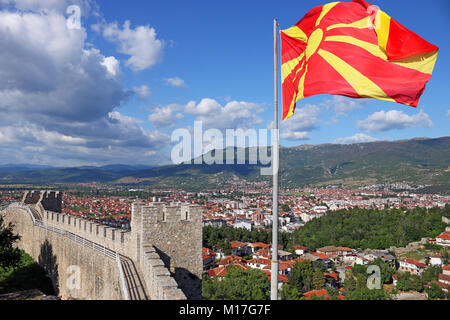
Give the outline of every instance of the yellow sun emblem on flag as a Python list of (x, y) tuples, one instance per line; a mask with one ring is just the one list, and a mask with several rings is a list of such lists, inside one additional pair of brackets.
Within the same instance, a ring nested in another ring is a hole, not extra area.
[[(295, 58), (282, 62), (282, 83), (289, 81), (294, 84), (295, 92), (290, 100), (289, 111), (283, 118), (283, 121), (293, 115), (297, 100), (305, 98), (305, 80), (308, 76), (308, 68), (313, 68), (308, 63), (311, 58), (318, 55), (342, 77), (354, 90), (362, 98), (375, 98), (383, 100), (397, 102), (391, 97), (372, 80), (357, 69), (359, 62), (353, 59), (351, 64), (336, 53), (326, 49), (328, 43), (337, 43), (350, 44), (362, 49), (370, 56), (380, 58), (387, 62), (388, 58), (386, 51), (389, 36), (390, 16), (378, 9), (372, 12), (368, 11), (365, 17), (356, 21), (348, 23), (329, 23), (336, 19), (324, 19), (331, 10), (342, 2), (333, 2), (322, 6), (313, 27), (309, 26), (309, 30), (302, 30), (299, 26), (301, 22), (291, 28), (281, 31), (286, 35), (307, 45)], [(437, 51), (424, 58), (417, 60), (406, 59), (390, 62), (431, 75), (437, 56)], [(350, 32), (344, 32), (347, 28), (360, 29), (366, 29), (375, 33), (375, 43), (362, 40), (350, 35)]]

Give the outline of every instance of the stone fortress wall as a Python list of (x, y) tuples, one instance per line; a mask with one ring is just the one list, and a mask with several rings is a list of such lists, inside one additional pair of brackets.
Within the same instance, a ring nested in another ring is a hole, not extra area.
[[(27, 205), (35, 219), (44, 225), (57, 229), (104, 247), (130, 260), (141, 277), (142, 285), (150, 299), (172, 300), (183, 299), (201, 299), (201, 286), (202, 264), (201, 254), (202, 242), (201, 207), (181, 204), (168, 206), (158, 203), (147, 206), (141, 203), (134, 203), (132, 207), (131, 232), (113, 228), (61, 213), (62, 203), (62, 192), (32, 191), (24, 194), (23, 203)], [(77, 292), (66, 287), (66, 282), (71, 277), (64, 272), (67, 268), (59, 268), (59, 280), (60, 294), (63, 298), (94, 299), (124, 299), (124, 294), (120, 288), (120, 275), (118, 266), (114, 261), (56, 232), (47, 230), (33, 224), (32, 219), (24, 209), (10, 207), (0, 213), (6, 218), (7, 223), (11, 220), (16, 226), (14, 230), (23, 237), (18, 245), (38, 261), (44, 244), (50, 245), (60, 266), (80, 265), (82, 277), (82, 289)]]

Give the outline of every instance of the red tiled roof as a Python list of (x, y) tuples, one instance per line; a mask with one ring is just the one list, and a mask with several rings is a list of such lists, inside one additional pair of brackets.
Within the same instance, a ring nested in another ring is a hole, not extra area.
[(297, 250), (304, 250), (308, 249), (308, 247), (300, 245), (293, 245), (293, 248)]
[(308, 292), (304, 293), (304, 295), (308, 300), (314, 295), (316, 295), (318, 297), (324, 296), (329, 297), (328, 293), (326, 289), (322, 289), (320, 290), (312, 290)]
[(450, 275), (440, 274), (439, 273), (438, 279), (441, 280), (450, 282)]
[(443, 233), (437, 237), (435, 238), (445, 239), (450, 240), (450, 234), (449, 232), (445, 232)]
[(271, 245), (260, 242), (257, 242), (255, 243), (251, 243), (250, 245), (254, 247), (261, 248), (266, 248), (271, 247), (269, 246)]
[(247, 261), (247, 263), (252, 263), (259, 264), (270, 265), (270, 263), (271, 263), (269, 259), (264, 259), (260, 258), (258, 259), (252, 259)]
[[(278, 282), (281, 282), (285, 283), (289, 282), (289, 280), (287, 276), (278, 274)], [(271, 272), (266, 270), (263, 270), (261, 271), (268, 275), (269, 281), (271, 281)]]
[(219, 266), (219, 267), (212, 269), (208, 270), (208, 275), (211, 277), (215, 277), (217, 276), (222, 277), (226, 275), (226, 268), (222, 266)]
[[(314, 290), (304, 293), (304, 297), (305, 296), (307, 300), (310, 300), (312, 296), (316, 295), (314, 296), (320, 297), (324, 296), (327, 301), (328, 299), (329, 301), (330, 297), (326, 289), (323, 289), (319, 290)], [(341, 295), (338, 295), (338, 299), (343, 300), (345, 300), (345, 297)]]
[(353, 251), (353, 249), (345, 247), (339, 247), (329, 246), (325, 246), (327, 247), (323, 247), (316, 250), (318, 251), (325, 252), (345, 251)]
[(325, 255), (327, 254), (316, 252), (312, 252), (312, 254), (318, 257), (323, 260), (329, 258), (329, 256)]
[(413, 259), (407, 258), (400, 261), (404, 262), (408, 262), (407, 263), (415, 265), (419, 267), (423, 267), (427, 266), (425, 264)]
[(231, 242), (230, 243), (230, 244), (233, 249), (235, 248), (239, 248), (245, 246), (249, 245), (248, 244), (243, 242), (237, 241), (233, 241)]
[(232, 255), (232, 256), (227, 257), (221, 260), (216, 264), (218, 265), (227, 265), (231, 263), (236, 260), (243, 260), (243, 258)]
[(332, 278), (337, 281), (338, 279), (338, 274), (335, 272), (331, 272), (333, 273), (325, 273), (324, 276), (328, 276)]
[(238, 261), (237, 261), (231, 265), (227, 266), (220, 266), (216, 268), (208, 270), (208, 273), (210, 277), (224, 277), (231, 266), (232, 267), (240, 268), (246, 270), (247, 270), (247, 267), (240, 262)]

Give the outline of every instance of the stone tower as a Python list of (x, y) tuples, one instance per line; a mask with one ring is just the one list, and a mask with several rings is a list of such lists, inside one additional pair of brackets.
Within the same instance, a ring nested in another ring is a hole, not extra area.
[(150, 206), (146, 206), (142, 203), (134, 203), (132, 207), (131, 234), (132, 238), (132, 249), (138, 263), (142, 263), (145, 248), (153, 247), (159, 255), (165, 266), (168, 269), (180, 288), (188, 299), (201, 299), (201, 283), (203, 267), (202, 258), (202, 207), (193, 205), (168, 205), (161, 203), (154, 203)]

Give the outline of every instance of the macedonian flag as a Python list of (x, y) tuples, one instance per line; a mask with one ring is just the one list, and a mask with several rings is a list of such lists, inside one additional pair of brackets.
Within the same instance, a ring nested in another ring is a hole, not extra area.
[(353, 0), (353, 2), (333, 2), (312, 9), (294, 26), (281, 32), (283, 112), (283, 121), (293, 115), (297, 101), (303, 98), (319, 94), (341, 95), (356, 98), (373, 98), (395, 102), (416, 107), (435, 66), (439, 48), (423, 39), (400, 24), (378, 8), (363, 0)]

